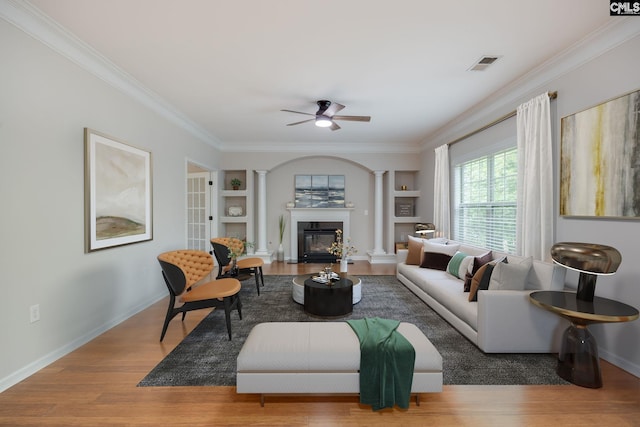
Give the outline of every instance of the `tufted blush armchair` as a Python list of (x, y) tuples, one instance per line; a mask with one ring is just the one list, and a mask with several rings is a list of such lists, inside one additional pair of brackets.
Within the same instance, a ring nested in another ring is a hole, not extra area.
[[(239, 297), (240, 283), (237, 279), (230, 278), (208, 281), (203, 280), (210, 274), (214, 267), (213, 259), (208, 252), (196, 250), (177, 250), (160, 254), (157, 258), (161, 266), (164, 280), (170, 295), (170, 300), (160, 339), (162, 342), (169, 323), (178, 313), (182, 313), (182, 320), (186, 317), (186, 312), (199, 309), (213, 307), (224, 307), (228, 336), (231, 341), (231, 329), (230, 314), (232, 309), (237, 309), (240, 319), (242, 319), (241, 309), (242, 305)], [(176, 299), (183, 303), (180, 307), (175, 307)]]
[[(242, 255), (245, 250), (245, 245), (243, 241), (237, 238), (231, 237), (219, 237), (211, 239), (211, 243), (215, 257), (219, 267), (218, 274), (218, 278), (229, 276), (231, 268), (231, 262), (233, 258)], [(264, 262), (261, 258), (255, 257), (249, 257), (247, 258), (237, 259), (236, 264), (240, 273), (249, 273), (254, 275), (258, 296), (260, 293), (260, 286), (264, 286), (263, 272), (262, 269)]]

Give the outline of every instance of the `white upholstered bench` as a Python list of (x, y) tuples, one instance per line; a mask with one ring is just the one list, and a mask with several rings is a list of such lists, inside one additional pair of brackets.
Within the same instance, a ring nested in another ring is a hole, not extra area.
[[(258, 324), (252, 329), (237, 358), (237, 393), (261, 393), (261, 404), (264, 404), (264, 394), (320, 394), (359, 393), (360, 344), (358, 338), (350, 326), (345, 322), (276, 322)], [(413, 345), (416, 354), (411, 392), (419, 405), (418, 393), (442, 392), (442, 357), (428, 339), (415, 325), (408, 323), (401, 323), (397, 330)]]

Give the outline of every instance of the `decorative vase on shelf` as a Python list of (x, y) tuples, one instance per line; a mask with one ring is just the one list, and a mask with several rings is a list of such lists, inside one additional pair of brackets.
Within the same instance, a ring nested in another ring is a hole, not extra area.
[(284, 244), (280, 243), (277, 250), (277, 261), (279, 262), (283, 262), (284, 260), (284, 250), (283, 245)]

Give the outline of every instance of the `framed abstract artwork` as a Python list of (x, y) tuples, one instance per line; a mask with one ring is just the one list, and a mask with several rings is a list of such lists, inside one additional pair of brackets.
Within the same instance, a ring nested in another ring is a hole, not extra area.
[(151, 153), (132, 146), (101, 133), (85, 128), (85, 210), (86, 252), (150, 240), (152, 239), (152, 186)]
[(561, 119), (560, 192), (560, 215), (565, 216), (634, 219), (640, 219), (640, 90), (616, 98)]

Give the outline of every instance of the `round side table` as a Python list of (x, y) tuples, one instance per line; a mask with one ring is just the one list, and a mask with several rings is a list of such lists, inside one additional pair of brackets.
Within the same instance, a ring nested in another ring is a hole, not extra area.
[(560, 377), (577, 385), (590, 388), (602, 388), (602, 382), (596, 338), (589, 331), (587, 326), (592, 323), (606, 323), (631, 321), (640, 317), (637, 309), (621, 302), (595, 296), (593, 301), (586, 301), (576, 298), (576, 293), (560, 291), (537, 291), (530, 294), (530, 301), (537, 306), (566, 318), (572, 324), (564, 331), (561, 351), (558, 356), (558, 361), (556, 371)]

